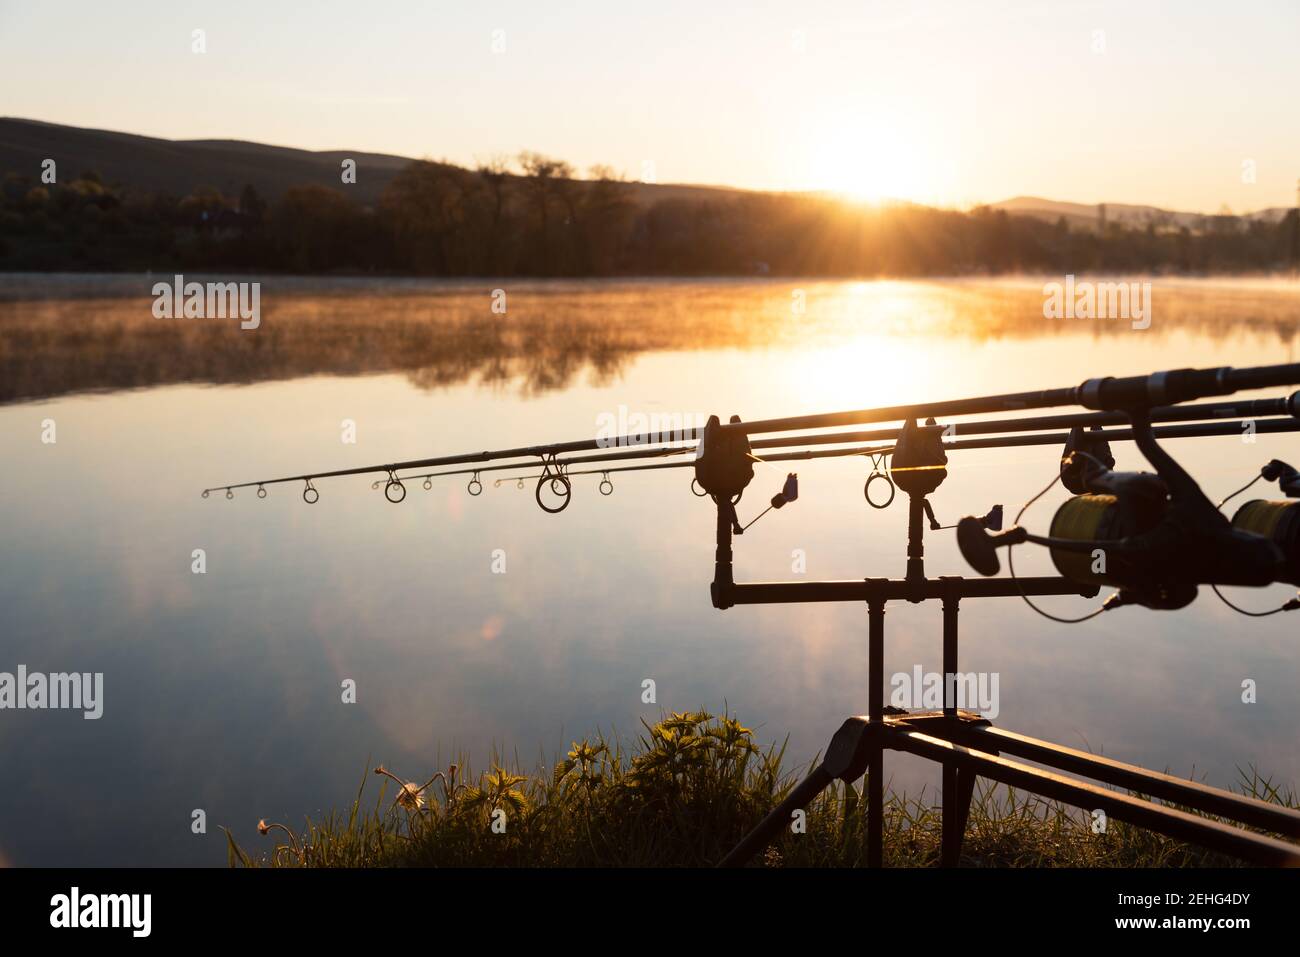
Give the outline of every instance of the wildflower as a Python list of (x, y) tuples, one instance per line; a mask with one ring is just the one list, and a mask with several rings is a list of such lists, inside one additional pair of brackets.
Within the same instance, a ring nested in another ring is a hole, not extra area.
[[(274, 829), (278, 829), (284, 831), (289, 840), (289, 846), (292, 850), (294, 854), (298, 855), (301, 861), (302, 855), (296, 836), (292, 830), (283, 824), (277, 823), (269, 823), (262, 819), (258, 823), (257, 828), (258, 832), (264, 836)], [(279, 850), (279, 846), (277, 846), (277, 854)]]
[(441, 778), (446, 782), (446, 777), (442, 772), (438, 772), (423, 785), (418, 785), (413, 782), (405, 782), (380, 764), (375, 769), (376, 774), (389, 777), (400, 786), (394, 801), (394, 807), (399, 806), (410, 812), (418, 812), (425, 809), (427, 803), (422, 793), (435, 781)]
[(396, 799), (397, 804), (409, 811), (418, 811), (424, 807), (426, 802), (419, 787), (414, 782), (403, 783)]

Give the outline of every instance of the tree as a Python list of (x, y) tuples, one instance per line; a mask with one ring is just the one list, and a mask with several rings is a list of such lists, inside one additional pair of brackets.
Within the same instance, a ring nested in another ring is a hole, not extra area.
[(488, 190), (491, 205), (490, 222), (488, 230), (486, 272), (496, 274), (504, 273), (502, 251), (506, 238), (504, 234), (506, 225), (508, 184), (511, 177), (509, 157), (499, 154), (478, 163), (476, 171)]
[(289, 188), (273, 210), (271, 218), (271, 230), (276, 247), (288, 268), (304, 272), (326, 272), (360, 264), (358, 250), (364, 248), (360, 240), (365, 231), (361, 210), (338, 190), (316, 185)]
[(531, 201), (530, 206), (536, 216), (534, 226), (533, 261), (539, 264), (542, 274), (552, 274), (552, 264), (555, 258), (552, 254), (552, 208), (558, 199), (562, 199), (567, 211), (572, 212), (570, 191), (573, 169), (567, 162), (542, 155), (538, 153), (524, 151), (519, 156), (519, 163), (524, 175)]
[(248, 217), (251, 222), (258, 224), (262, 223), (266, 210), (266, 204), (252, 184), (246, 184), (241, 191), (238, 208), (240, 213)]

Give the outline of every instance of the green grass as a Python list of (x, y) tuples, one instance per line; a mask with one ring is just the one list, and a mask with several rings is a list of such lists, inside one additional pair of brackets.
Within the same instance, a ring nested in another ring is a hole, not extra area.
[[(481, 867), (704, 866), (713, 864), (788, 792), (800, 775), (782, 769), (785, 746), (760, 749), (736, 718), (699, 713), (672, 714), (645, 730), (630, 747), (601, 737), (576, 743), (560, 765), (528, 774), (493, 763), (491, 770), (475, 776), (463, 763), (410, 783), (382, 766), (366, 772), (351, 807), (293, 830), (283, 824), (259, 822), (260, 835), (242, 844), (227, 830), (230, 866), (337, 867), (466, 866)], [(1112, 820), (1104, 833), (1093, 833), (1087, 814), (1028, 794), (992, 785), (975, 789), (961, 861), (966, 866), (1051, 867), (1172, 867), (1232, 865), (1232, 859)], [(860, 787), (837, 782), (808, 809), (805, 834), (786, 832), (753, 863), (768, 866), (817, 867), (861, 866), (865, 860), (865, 806)], [(939, 855), (941, 812), (924, 795), (887, 795), (884, 828), (885, 863), (889, 866), (935, 866)], [(1253, 771), (1243, 772), (1239, 791), (1262, 799), (1296, 808), (1296, 794), (1280, 790)], [(367, 787), (377, 783), (377, 793), (367, 797)]]

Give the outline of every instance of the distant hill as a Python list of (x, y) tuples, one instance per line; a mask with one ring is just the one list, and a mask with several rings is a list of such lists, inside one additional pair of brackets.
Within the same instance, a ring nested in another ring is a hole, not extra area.
[[(315, 183), (339, 188), (341, 163), (346, 157), (358, 161), (357, 183), (348, 185), (347, 194), (363, 205), (374, 205), (393, 177), (413, 159), (409, 157), (352, 150), (314, 151), (235, 140), (172, 140), (112, 131), (76, 127), (18, 118), (0, 118), (0, 174), (16, 171), (38, 176), (42, 159), (55, 158), (65, 181), (93, 169), (107, 184), (183, 196), (202, 186), (214, 187), (234, 199), (247, 183), (272, 202), (291, 186)], [(991, 204), (993, 208), (1054, 223), (1063, 216), (1073, 230), (1096, 230), (1099, 217), (1098, 206), (1021, 196)], [(1170, 211), (1147, 205), (1106, 204), (1107, 220), (1144, 228), (1148, 223), (1199, 230), (1212, 218), (1210, 214)], [(744, 192), (726, 186), (628, 183), (631, 197), (643, 207), (667, 199), (699, 200), (722, 199)], [(1243, 218), (1277, 222), (1288, 211), (1283, 207), (1242, 214)]]
[[(1002, 209), (1012, 214), (1023, 215), (1052, 222), (1064, 218), (1072, 229), (1096, 230), (1100, 217), (1100, 206), (1052, 200), (1038, 197), (1021, 196), (991, 204), (991, 208)], [(1214, 218), (1212, 214), (1170, 211), (1151, 206), (1111, 203), (1106, 203), (1105, 208), (1106, 221), (1142, 228), (1151, 223), (1157, 226), (1185, 227), (1195, 230), (1203, 227), (1206, 221)], [(1278, 222), (1288, 211), (1284, 208), (1270, 208), (1240, 215), (1242, 219)]]
[(106, 183), (184, 196), (199, 186), (211, 186), (234, 198), (246, 184), (252, 184), (266, 199), (276, 198), (290, 186), (311, 183), (339, 185), (340, 164), (346, 156), (358, 160), (359, 174), (355, 186), (357, 199), (365, 205), (375, 202), (383, 188), (410, 159), (391, 155), (342, 151), (317, 152), (231, 140), (175, 141), (118, 132), (78, 128), (22, 119), (0, 118), (0, 170), (39, 174), (42, 159), (54, 158), (65, 181), (89, 170), (97, 171)]
[[(55, 158), (63, 180), (69, 180), (88, 170), (96, 171), (105, 183), (182, 196), (201, 186), (215, 187), (228, 197), (237, 197), (245, 184), (251, 184), (266, 199), (274, 201), (290, 187), (312, 183), (341, 188), (340, 167), (345, 157), (358, 161), (357, 182), (347, 187), (347, 194), (363, 205), (375, 205), (388, 182), (413, 158), (351, 150), (313, 151), (234, 140), (174, 140), (13, 118), (0, 118), (0, 173), (24, 172), (36, 179), (44, 159)], [(720, 187), (630, 183), (632, 197), (642, 205), (669, 198), (702, 199), (733, 195), (738, 191)]]

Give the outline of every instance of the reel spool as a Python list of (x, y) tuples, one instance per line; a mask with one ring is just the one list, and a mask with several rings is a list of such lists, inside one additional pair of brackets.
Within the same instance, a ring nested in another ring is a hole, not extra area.
[(1132, 575), (1115, 575), (1130, 569), (1132, 564), (1118, 555), (1105, 555), (1105, 542), (1116, 541), (1151, 530), (1162, 518), (1163, 510), (1137, 509), (1125, 504), (1115, 495), (1090, 493), (1075, 496), (1063, 503), (1054, 516), (1049, 531), (1050, 538), (1076, 542), (1096, 542), (1105, 559), (1100, 571), (1093, 570), (1096, 562), (1093, 551), (1076, 551), (1058, 547), (1049, 547), (1053, 563), (1061, 575), (1075, 582), (1122, 587), (1132, 581)]
[(1300, 500), (1273, 501), (1263, 500), (1251, 500), (1243, 504), (1233, 516), (1231, 524), (1235, 529), (1257, 535), (1272, 541), (1284, 554), (1284, 570), (1277, 580), (1300, 586)]

